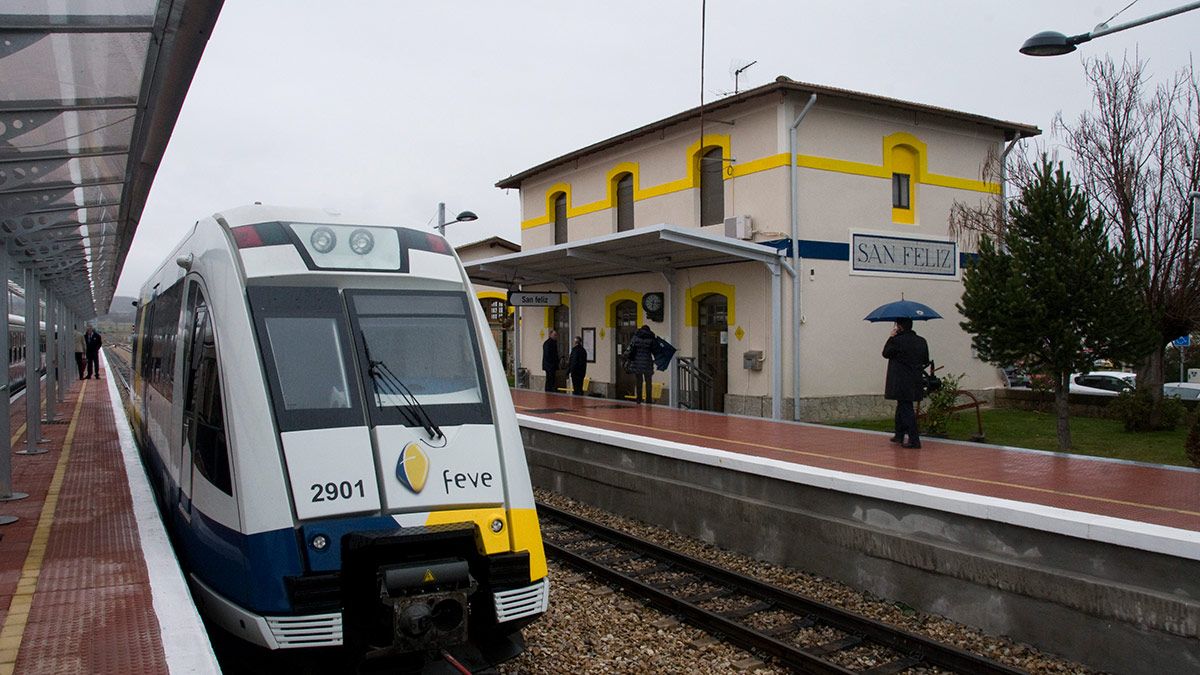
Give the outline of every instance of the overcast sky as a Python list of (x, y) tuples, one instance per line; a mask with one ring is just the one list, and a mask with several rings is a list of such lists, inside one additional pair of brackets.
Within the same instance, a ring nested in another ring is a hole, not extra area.
[[(570, 151), (700, 104), (700, 0), (579, 2), (557, 1), (404, 2), (393, 0), (226, 0), (164, 157), (116, 293), (132, 296), (194, 221), (224, 208), (253, 203), (333, 208), (377, 222), (432, 228), (439, 200), (452, 215), (469, 208), (480, 220), (449, 225), (446, 235), (456, 244), (496, 234), (519, 242), (519, 194), (494, 188), (498, 180)], [(1082, 76), (1082, 57), (1139, 53), (1155, 75), (1166, 76), (1187, 64), (1200, 31), (1200, 10), (1096, 39), (1069, 56), (1031, 59), (1016, 50), (1027, 37), (1043, 29), (1082, 34), (1123, 8), (1129, 0), (976, 2), (968, 0), (868, 2), (830, 1), (708, 0), (704, 101), (712, 101), (733, 90), (732, 67), (758, 60), (740, 79), (743, 90), (785, 75), (793, 79), (941, 106), (1049, 129), (1057, 111), (1072, 119), (1093, 103)], [(1177, 0), (1140, 0), (1112, 23), (1123, 23), (1182, 4)]]

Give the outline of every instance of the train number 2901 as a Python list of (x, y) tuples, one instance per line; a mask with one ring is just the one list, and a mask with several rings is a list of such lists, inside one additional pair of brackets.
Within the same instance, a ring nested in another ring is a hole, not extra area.
[(356, 496), (365, 497), (364, 483), (361, 479), (352, 483), (348, 481), (322, 483), (315, 483), (309, 486), (313, 493), (311, 502), (335, 501), (339, 499), (350, 499)]

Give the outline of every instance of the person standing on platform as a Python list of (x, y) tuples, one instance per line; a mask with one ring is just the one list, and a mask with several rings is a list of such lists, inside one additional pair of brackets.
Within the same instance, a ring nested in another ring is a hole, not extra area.
[(573, 391), (574, 395), (583, 395), (583, 381), (585, 376), (587, 364), (587, 354), (586, 350), (582, 345), (582, 337), (575, 337), (573, 346), (569, 354), (568, 363), (568, 373), (572, 381)]
[(84, 379), (85, 369), (85, 355), (86, 348), (84, 334), (76, 329), (74, 332), (74, 355), (78, 370), (79, 379)]
[(637, 389), (635, 399), (638, 404), (643, 403), (643, 383), (644, 389), (645, 402), (651, 403), (652, 390), (651, 381), (655, 366), (654, 359), (654, 350), (656, 337), (648, 325), (642, 325), (634, 334), (626, 351), (626, 357), (629, 361), (629, 372), (635, 375)]
[(543, 344), (542, 368), (545, 374), (545, 383), (544, 390), (547, 392), (555, 392), (557, 387), (556, 380), (559, 361), (559, 355), (557, 341), (557, 332), (552, 329)]
[(89, 379), (94, 376), (97, 379), (101, 379), (99, 366), (98, 364), (99, 354), (102, 344), (102, 340), (101, 336), (92, 326), (88, 326), (84, 336), (87, 364), (87, 375), (82, 379)]
[(907, 317), (896, 320), (890, 336), (883, 349), (882, 356), (888, 360), (888, 365), (885, 384), (885, 399), (896, 401), (894, 436), (890, 440), (907, 448), (919, 449), (921, 445), (914, 406), (924, 395), (923, 370), (929, 361), (928, 343), (912, 329), (913, 321)]

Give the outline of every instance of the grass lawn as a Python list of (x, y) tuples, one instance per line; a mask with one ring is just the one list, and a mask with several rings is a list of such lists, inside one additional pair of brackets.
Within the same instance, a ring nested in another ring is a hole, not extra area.
[[(1121, 422), (1116, 420), (1078, 417), (1071, 417), (1070, 423), (1074, 454), (1079, 454), (1171, 465), (1190, 466), (1184, 451), (1187, 429), (1181, 424), (1175, 431), (1138, 433), (1125, 432)], [(1058, 451), (1056, 418), (1053, 414), (1007, 409), (983, 410), (983, 427), (987, 443), (1051, 451)], [(952, 419), (949, 426), (949, 437), (954, 440), (968, 440), (977, 432), (974, 410), (958, 412)], [(893, 428), (893, 419), (860, 420), (836, 424), (837, 426), (891, 432)]]

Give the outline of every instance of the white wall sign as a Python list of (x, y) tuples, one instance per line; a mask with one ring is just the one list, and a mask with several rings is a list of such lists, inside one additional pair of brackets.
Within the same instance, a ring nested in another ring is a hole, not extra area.
[(853, 233), (851, 249), (852, 271), (857, 272), (871, 272), (897, 274), (914, 274), (955, 278), (958, 274), (958, 256), (957, 243), (952, 241), (898, 237), (870, 234)]
[(537, 293), (510, 291), (508, 295), (508, 301), (511, 306), (540, 306), (544, 307), (553, 306), (557, 306), (561, 304), (561, 293)]

